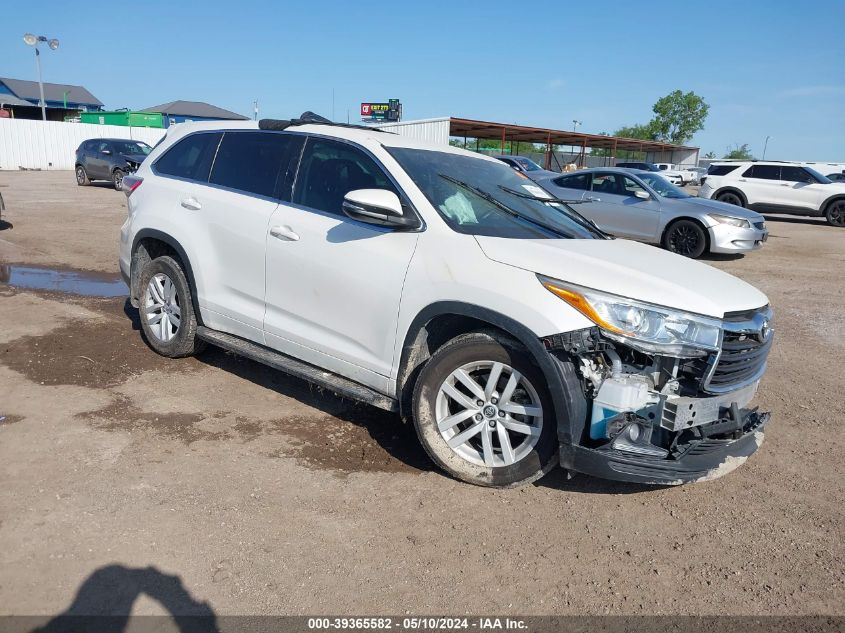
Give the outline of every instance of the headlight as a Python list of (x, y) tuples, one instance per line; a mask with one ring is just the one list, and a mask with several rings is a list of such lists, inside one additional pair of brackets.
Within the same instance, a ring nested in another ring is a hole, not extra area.
[(721, 322), (717, 319), (676, 310), (569, 284), (538, 275), (539, 280), (545, 288), (565, 301), (599, 326), (608, 336), (649, 354), (660, 354), (678, 357), (697, 357), (718, 349), (721, 335)]
[(715, 221), (722, 224), (728, 224), (736, 227), (743, 228), (751, 228), (751, 224), (748, 220), (726, 216), (714, 214), (709, 214), (709, 217)]

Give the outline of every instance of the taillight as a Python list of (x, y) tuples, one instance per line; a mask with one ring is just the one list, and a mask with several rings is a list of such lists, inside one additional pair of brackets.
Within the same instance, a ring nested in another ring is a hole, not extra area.
[(128, 197), (142, 184), (143, 178), (138, 176), (130, 175), (126, 175), (123, 177), (121, 189)]

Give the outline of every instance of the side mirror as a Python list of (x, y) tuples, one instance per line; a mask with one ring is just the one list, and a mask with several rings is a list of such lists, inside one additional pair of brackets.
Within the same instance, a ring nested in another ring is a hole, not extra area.
[(639, 199), (646, 200), (650, 199), (650, 195), (647, 191), (643, 190), (639, 189), (641, 190), (635, 190), (634, 192), (634, 196)]
[(361, 189), (348, 192), (344, 197), (344, 201), (342, 207), (345, 214), (353, 219), (375, 225), (410, 229), (419, 227), (419, 220), (415, 217), (409, 217), (404, 215), (400, 199), (394, 192), (382, 189)]

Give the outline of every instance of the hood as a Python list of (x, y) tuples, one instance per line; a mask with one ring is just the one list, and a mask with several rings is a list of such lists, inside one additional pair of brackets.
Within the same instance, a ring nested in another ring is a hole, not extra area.
[(121, 154), (121, 157), (125, 160), (129, 162), (135, 163), (139, 165), (143, 162), (147, 155), (140, 153), (135, 154), (134, 152), (130, 154)]
[(650, 303), (714, 317), (722, 317), (727, 312), (760, 308), (768, 303), (767, 297), (751, 285), (731, 275), (706, 264), (689, 259), (652, 246), (626, 240), (590, 240), (568, 239), (526, 240), (476, 236), (477, 242), (487, 257), (498, 262), (582, 286)]
[(673, 198), (663, 198), (661, 199), (671, 205), (672, 210), (677, 210), (685, 207), (690, 209), (690, 212), (709, 212), (748, 220), (751, 222), (761, 222), (766, 219), (760, 214), (754, 211), (739, 206), (705, 198), (693, 197), (689, 198), (671, 199)]

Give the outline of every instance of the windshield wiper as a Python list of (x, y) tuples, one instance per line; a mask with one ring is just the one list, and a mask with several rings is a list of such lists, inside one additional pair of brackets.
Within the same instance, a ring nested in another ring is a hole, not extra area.
[[(561, 204), (567, 207), (572, 204), (588, 204), (592, 200), (565, 200), (551, 196), (549, 197), (544, 197), (523, 193), (499, 184), (499, 188), (508, 193), (523, 198), (548, 203)], [(580, 224), (592, 230), (598, 231), (601, 235), (608, 238), (612, 238), (612, 235), (604, 231), (592, 220), (582, 215), (572, 208), (566, 208), (567, 215)]]
[(490, 194), (472, 185), (461, 180), (445, 174), (440, 173), (438, 175), (448, 181), (458, 185), (473, 193), (511, 216), (524, 221), (551, 233), (569, 239), (573, 239), (572, 235), (568, 234), (561, 229), (548, 225), (543, 222), (524, 215), (512, 209)]

